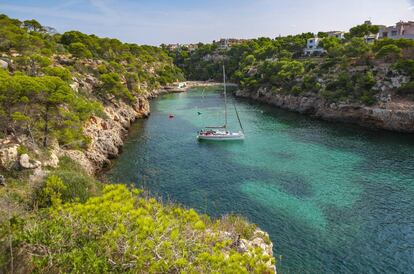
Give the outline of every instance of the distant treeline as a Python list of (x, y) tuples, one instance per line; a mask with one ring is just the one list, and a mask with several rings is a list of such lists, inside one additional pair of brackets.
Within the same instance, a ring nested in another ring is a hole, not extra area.
[[(363, 37), (378, 32), (378, 27), (365, 24), (352, 28), (346, 35), (344, 39), (339, 39), (326, 33), (321, 32), (316, 35), (323, 38), (320, 45), (326, 52), (312, 56), (305, 56), (304, 51), (308, 39), (316, 36), (312, 33), (306, 33), (274, 38), (261, 38), (244, 41), (227, 49), (220, 48), (217, 44), (199, 44), (197, 49), (191, 51), (185, 47), (180, 47), (169, 52), (177, 66), (181, 68), (189, 79), (196, 80), (221, 79), (221, 64), (225, 64), (230, 80), (239, 84), (242, 89), (255, 90), (261, 87), (266, 87), (280, 93), (298, 95), (305, 93), (312, 93), (332, 101), (354, 101), (369, 104), (375, 103), (375, 96), (378, 92), (374, 87), (378, 80), (389, 80), (394, 74), (407, 75), (414, 81), (414, 41), (405, 39), (396, 40), (386, 39), (378, 40), (373, 43), (367, 43)], [(413, 81), (402, 86), (398, 91), (403, 96), (414, 96)], [(388, 74), (384, 75), (374, 68), (379, 65), (384, 65), (389, 68)]]

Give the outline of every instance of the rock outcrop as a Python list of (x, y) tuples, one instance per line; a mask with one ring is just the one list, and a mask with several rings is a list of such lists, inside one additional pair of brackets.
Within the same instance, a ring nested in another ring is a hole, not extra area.
[(13, 142), (9, 139), (3, 139), (5, 140), (0, 140), (0, 167), (3, 167), (7, 169), (11, 168), (18, 160), (18, 149), (19, 145)]
[[(102, 117), (92, 116), (85, 125), (84, 130), (85, 135), (90, 138), (90, 145), (86, 151), (62, 149), (57, 142), (51, 142), (48, 155), (43, 155), (35, 148), (30, 150), (36, 155), (32, 157), (25, 153), (19, 156), (18, 149), (20, 145), (29, 146), (27, 140), (0, 140), (0, 166), (5, 167), (11, 167), (17, 164), (22, 168), (32, 170), (29, 180), (32, 185), (44, 181), (44, 179), (50, 171), (46, 167), (57, 168), (59, 163), (59, 157), (65, 156), (72, 159), (83, 167), (88, 174), (93, 175), (97, 172), (110, 165), (110, 160), (119, 155), (129, 128), (134, 121), (139, 118), (146, 118), (150, 113), (150, 108), (148, 98), (153, 98), (162, 94), (168, 93), (185, 91), (189, 88), (199, 84), (193, 83), (182, 89), (164, 89), (148, 94), (144, 97), (138, 98), (134, 104), (127, 104), (123, 102), (118, 102), (108, 103), (104, 108), (105, 115)], [(259, 247), (263, 253), (273, 259), (273, 245), (270, 241), (267, 233), (257, 229), (250, 239), (242, 239), (238, 238), (233, 248), (241, 253), (246, 253), (253, 257), (258, 255), (250, 251)], [(224, 231), (221, 235), (228, 240), (234, 240), (236, 234)], [(275, 264), (273, 266), (273, 261), (269, 260), (268, 266), (276, 272)], [(37, 160), (38, 157), (41, 161)]]
[[(219, 236), (220, 240), (224, 240), (233, 241), (230, 248), (237, 251), (237, 252), (242, 254), (245, 253), (249, 254), (249, 256), (254, 257), (255, 255), (250, 251), (259, 248), (262, 250), (262, 254), (273, 258), (273, 244), (270, 240), (268, 233), (258, 228), (257, 227), (252, 236), (248, 239), (243, 238), (239, 235), (238, 235), (233, 231), (220, 231)], [(274, 273), (276, 273), (276, 267), (271, 260), (266, 264), (269, 268), (274, 270)], [(228, 252), (231, 250), (224, 250), (225, 256), (228, 256)], [(208, 232), (213, 234), (211, 231)]]
[(5, 60), (0, 59), (0, 68), (7, 70), (9, 66), (8, 62), (4, 61)]
[(236, 96), (253, 99), (257, 101), (273, 105), (285, 109), (314, 116), (325, 120), (345, 122), (357, 124), (365, 127), (376, 128), (395, 131), (413, 133), (414, 131), (414, 102), (400, 100), (393, 100), (389, 99), (376, 105), (370, 106), (365, 106), (360, 104), (332, 103), (328, 103), (322, 98), (310, 95), (296, 96), (279, 94), (265, 89), (260, 89), (254, 92), (243, 90), (236, 91)]
[[(273, 244), (270, 240), (266, 241), (265, 239), (269, 239), (269, 237), (268, 233), (263, 231), (257, 228), (251, 240), (241, 239), (240, 238), (239, 244), (237, 248), (239, 252), (243, 253), (245, 252), (249, 252), (248, 250), (259, 248), (262, 250), (262, 255), (266, 255), (272, 257), (273, 257)], [(274, 269), (275, 274), (276, 272), (276, 266), (270, 263), (269, 261), (268, 267)], [(253, 256), (255, 255), (251, 254), (249, 255)]]
[[(89, 147), (85, 152), (75, 151), (61, 151), (61, 155), (66, 155), (82, 165), (88, 173), (93, 174), (109, 166), (111, 159), (115, 158), (120, 154), (124, 138), (127, 136), (128, 130), (133, 122), (137, 119), (147, 117), (150, 113), (149, 99), (154, 98), (163, 94), (181, 92), (187, 91), (189, 88), (200, 85), (205, 86), (209, 86), (216, 85), (216, 83), (188, 82), (186, 86), (182, 88), (178, 88), (174, 86), (165, 87), (145, 94), (145, 96), (139, 97), (134, 104), (127, 104), (123, 102), (114, 102), (106, 105), (104, 110), (106, 118), (93, 116), (86, 124), (84, 128), (85, 135), (89, 137), (91, 141)], [(85, 86), (84, 82), (79, 80), (79, 85)]]
[[(27, 147), (31, 147), (34, 152), (38, 150), (30, 144), (27, 138), (23, 140), (12, 140), (12, 138), (0, 139), (0, 166), (9, 169), (17, 164), (22, 168), (27, 169), (35, 169), (43, 167), (57, 167), (59, 163), (59, 157), (66, 156), (78, 163), (91, 175), (110, 165), (110, 160), (116, 157), (120, 154), (124, 139), (127, 136), (128, 130), (133, 122), (137, 119), (147, 117), (150, 113), (149, 98), (153, 98), (163, 94), (184, 91), (193, 86), (199, 84), (196, 82), (190, 82), (187, 86), (178, 90), (173, 86), (148, 93), (136, 99), (135, 103), (129, 104), (121, 101), (108, 103), (104, 106), (104, 113), (103, 117), (99, 117), (95, 116), (91, 117), (84, 127), (84, 133), (90, 140), (90, 145), (86, 151), (74, 150), (60, 148), (58, 144), (54, 143), (50, 145), (50, 155), (47, 157), (36, 154), (36, 160), (32, 159), (26, 154), (18, 156), (18, 149), (21, 144)], [(98, 80), (90, 75), (83, 77), (74, 79), (72, 88), (77, 91), (82, 88), (84, 91), (92, 93), (97, 84)], [(42, 159), (39, 162), (37, 158)]]
[(88, 149), (81, 155), (73, 151), (65, 151), (63, 154), (72, 158), (78, 162), (91, 174), (96, 172), (106, 167), (110, 164), (110, 160), (118, 156), (123, 145), (123, 140), (127, 134), (132, 122), (139, 118), (147, 117), (149, 114), (149, 101), (145, 98), (138, 98), (135, 104), (131, 105), (121, 102), (113, 103), (109, 105), (105, 106), (104, 112), (106, 117), (104, 118), (93, 116), (86, 124), (84, 129), (85, 135), (89, 137), (91, 141)]
[(46, 167), (57, 168), (59, 164), (59, 159), (55, 152), (53, 151), (50, 155), (50, 157), (46, 160), (42, 162), (42, 166)]
[(19, 162), (20, 166), (25, 169), (35, 169), (41, 167), (42, 163), (40, 161), (36, 160), (32, 160), (28, 154), (22, 154), (20, 157)]

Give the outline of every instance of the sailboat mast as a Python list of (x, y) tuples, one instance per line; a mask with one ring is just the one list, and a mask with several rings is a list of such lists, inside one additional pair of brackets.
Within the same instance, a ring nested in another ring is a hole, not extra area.
[(227, 128), (228, 119), (227, 116), (227, 99), (226, 86), (226, 82), (225, 67), (223, 63), (223, 78), (224, 94), (225, 110), (225, 124), (224, 126), (226, 130)]
[(233, 100), (233, 102), (234, 108), (236, 113), (239, 124), (242, 132), (244, 135), (244, 130), (241, 122), (239, 114), (237, 110), (236, 105), (234, 102)]

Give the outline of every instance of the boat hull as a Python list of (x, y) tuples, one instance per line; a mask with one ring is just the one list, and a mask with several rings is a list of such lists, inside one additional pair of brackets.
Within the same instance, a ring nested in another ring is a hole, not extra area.
[(231, 135), (198, 135), (197, 138), (200, 141), (240, 141), (244, 140), (244, 135), (242, 134), (235, 134)]

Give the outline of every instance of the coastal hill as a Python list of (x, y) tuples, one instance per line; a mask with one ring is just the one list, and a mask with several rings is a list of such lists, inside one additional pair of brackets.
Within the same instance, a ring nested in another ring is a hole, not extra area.
[(116, 39), (104, 38), (72, 31), (60, 34), (34, 20), (21, 21), (0, 15), (0, 243), (0, 271), (14, 273), (36, 272), (40, 273), (71, 272), (94, 273), (110, 272), (127, 273), (145, 272), (158, 273), (197, 272), (275, 273), (275, 260), (272, 254), (272, 244), (267, 234), (241, 217), (227, 216), (214, 220), (193, 210), (153, 198), (143, 190), (98, 181), (94, 175), (109, 165), (111, 159), (119, 154), (130, 125), (135, 119), (146, 117), (150, 112), (148, 99), (170, 90), (162, 87), (185, 79), (181, 69), (174, 65), (166, 50), (162, 48), (123, 43)]
[(274, 38), (262, 38), (247, 40), (231, 40), (232, 44), (224, 43), (226, 39), (209, 44), (199, 44), (189, 47), (185, 45), (181, 46), (167, 47), (176, 65), (182, 69), (187, 78), (194, 80), (220, 79), (220, 67), (224, 61), (230, 80), (239, 85), (239, 90), (235, 95), (250, 98), (279, 107), (329, 120), (356, 123), (363, 126), (405, 132), (414, 132), (414, 40), (405, 38), (395, 39), (386, 38), (376, 39), (380, 28), (368, 22), (352, 28), (347, 32), (331, 32), (307, 33)]
[[(77, 272), (89, 273), (112, 272), (130, 272), (265, 273), (275, 273), (276, 260), (273, 256), (273, 245), (267, 233), (239, 216), (224, 216), (216, 220), (179, 205), (156, 199), (143, 190), (122, 184), (99, 181), (96, 175), (110, 166), (111, 160), (119, 155), (131, 124), (136, 120), (150, 115), (149, 100), (161, 94), (177, 91), (178, 83), (187, 80), (221, 80), (221, 65), (225, 64), (229, 80), (239, 86), (236, 95), (327, 120), (355, 123), (365, 126), (403, 132), (414, 132), (414, 41), (407, 39), (370, 39), (379, 31), (378, 27), (365, 23), (342, 35), (335, 32), (306, 33), (284, 37), (243, 40), (236, 39), (186, 46), (143, 46), (71, 31), (62, 34), (33, 20), (20, 21), (0, 14), (0, 272), (24, 273)], [(319, 43), (316, 47), (311, 48), (310, 43)]]

